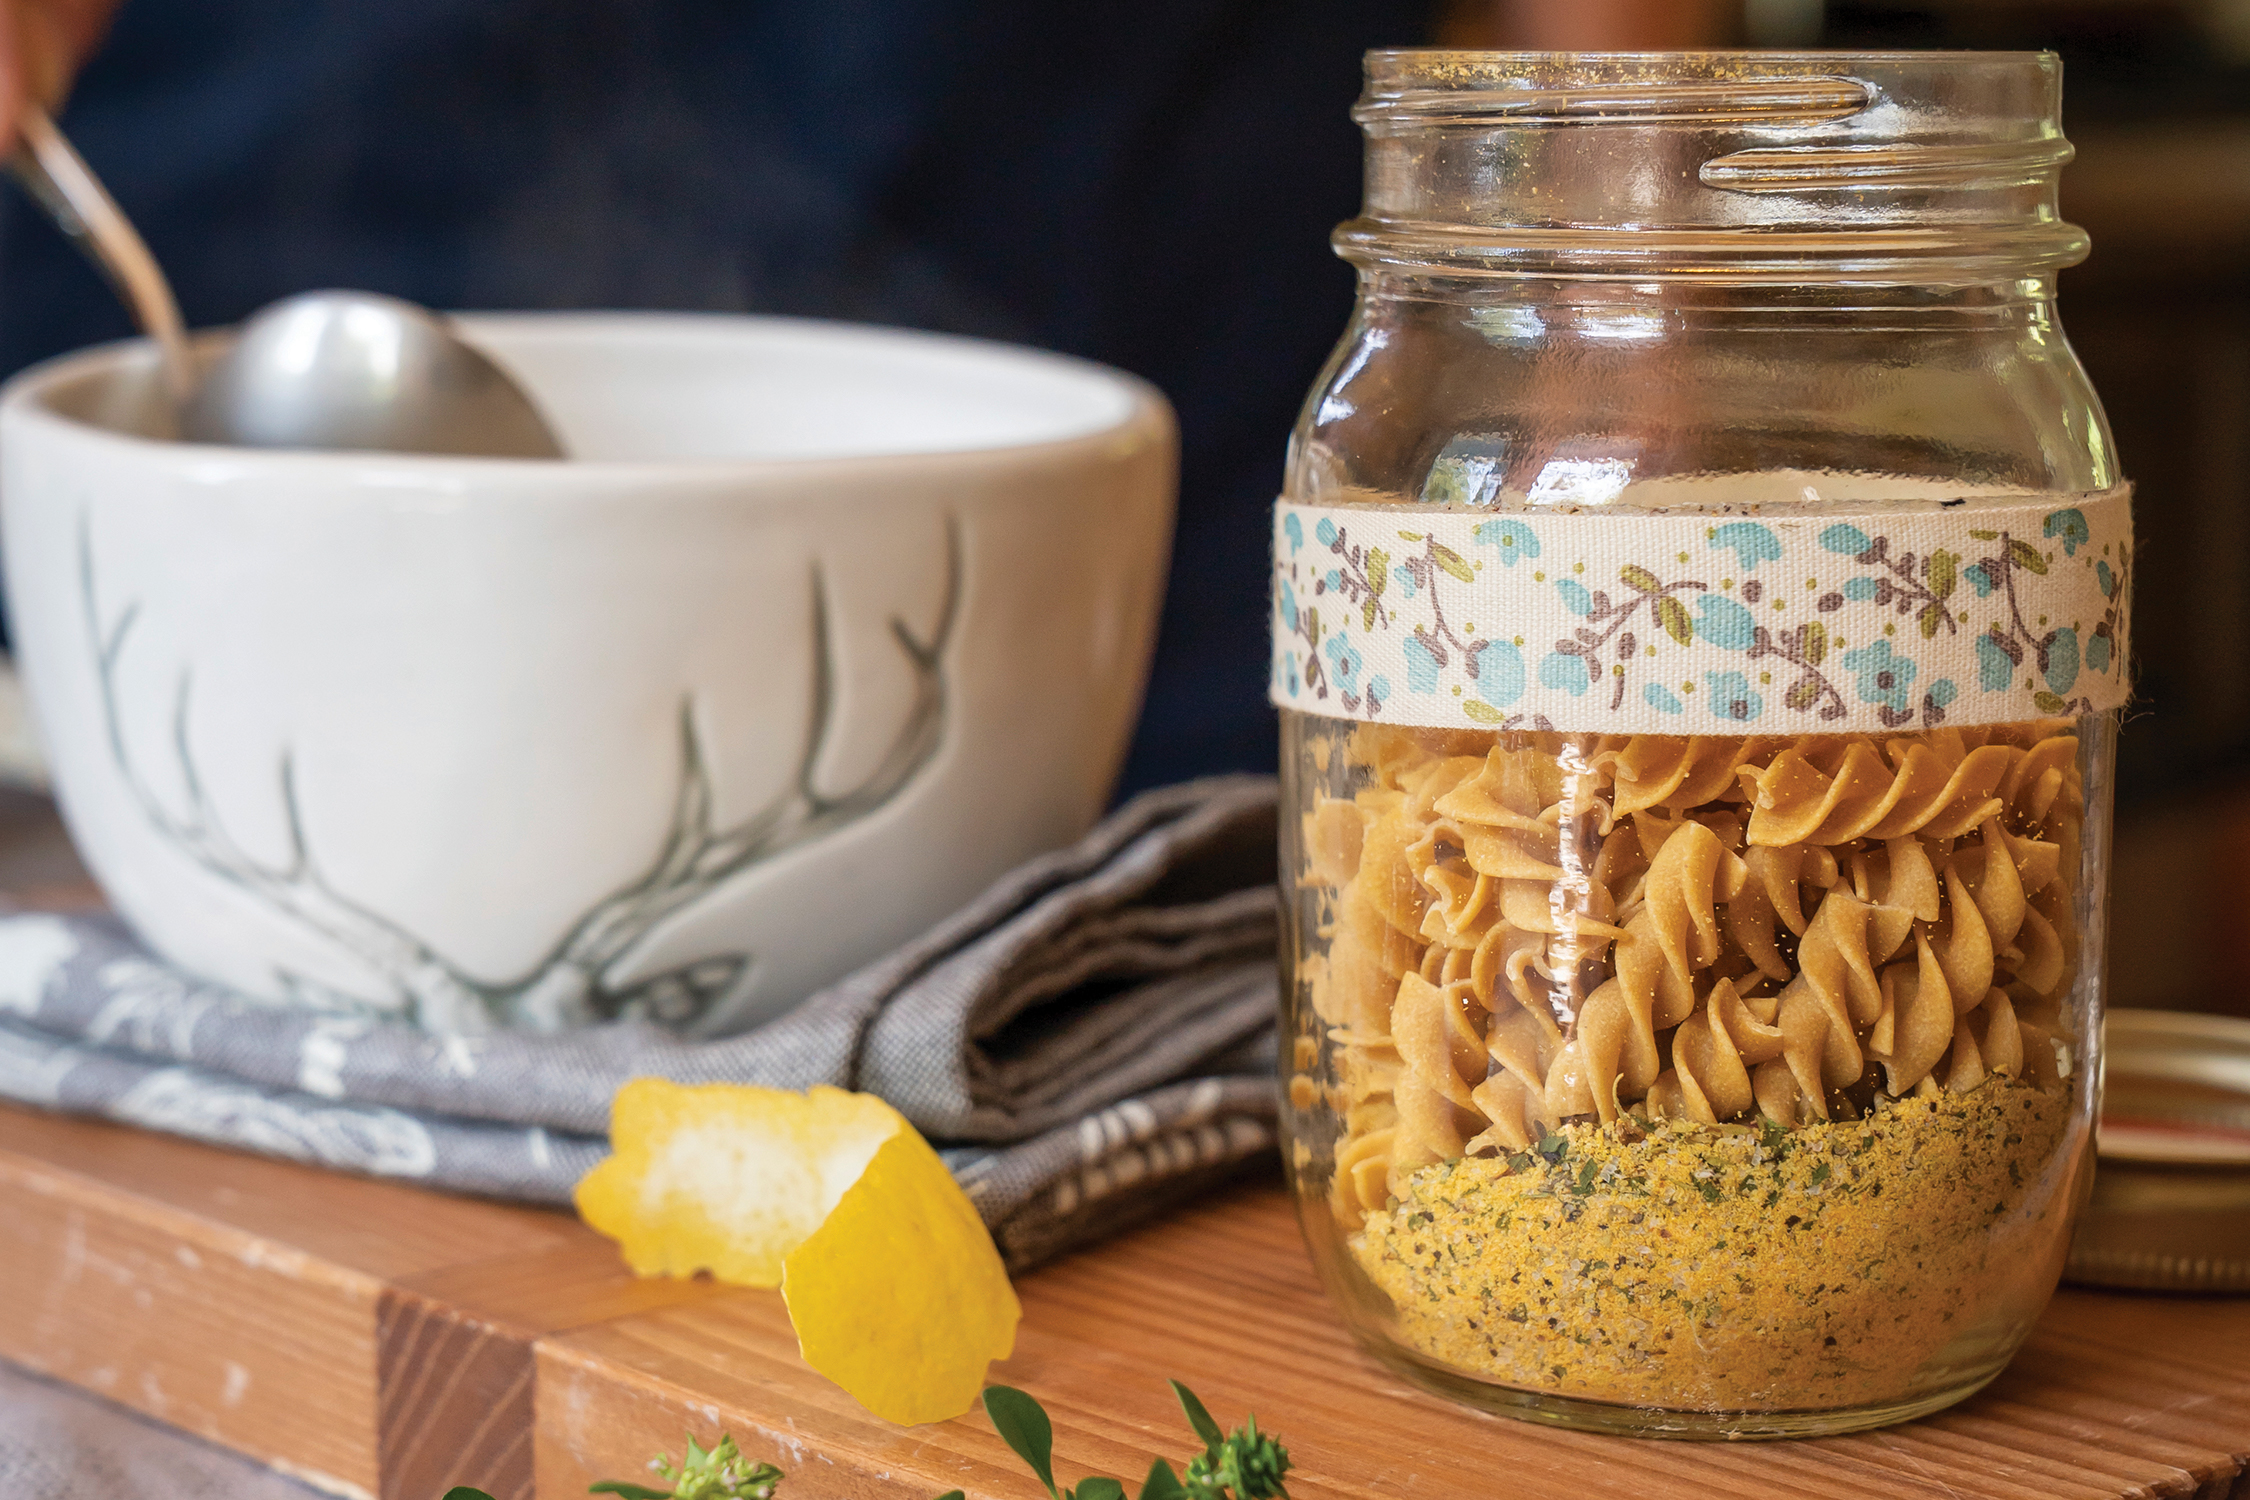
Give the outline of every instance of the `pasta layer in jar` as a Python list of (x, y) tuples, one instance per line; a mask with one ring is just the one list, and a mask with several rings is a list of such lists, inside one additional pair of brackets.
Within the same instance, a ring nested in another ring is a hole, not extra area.
[(1304, 826), (1305, 882), (1323, 888), (1326, 946), (1299, 971), (1325, 1035), (1330, 1101), (1340, 1119), (1329, 1201), (1364, 1270), (1392, 1299), (1403, 1337), (1432, 1357), (1488, 1377), (1600, 1398), (1719, 1408), (1882, 1400), (1965, 1329), (1961, 1311), (2014, 1302), (1992, 1279), (2021, 1276), (2033, 1301), (2046, 1294), (2070, 1184), (2055, 1170), (2068, 1129), (2066, 1008), (2078, 961), (2073, 892), (2084, 800), (2069, 721), (1909, 734), (1760, 739), (1473, 734), (1361, 725), (1344, 744), (1365, 789), (1316, 803)]

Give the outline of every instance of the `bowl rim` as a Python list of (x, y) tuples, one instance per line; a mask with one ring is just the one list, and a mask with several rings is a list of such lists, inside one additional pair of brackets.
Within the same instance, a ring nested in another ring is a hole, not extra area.
[[(499, 481), (534, 479), (547, 483), (786, 478), (848, 469), (928, 471), (935, 467), (1043, 464), (1080, 456), (1089, 449), (1115, 453), (1154, 441), (1177, 445), (1176, 418), (1166, 397), (1148, 380), (1100, 362), (1000, 340), (867, 323), (768, 314), (589, 309), (585, 310), (446, 312), (474, 337), (480, 330), (553, 329), (630, 323), (807, 333), (865, 344), (920, 345), (1014, 364), (1021, 370), (1100, 382), (1126, 399), (1119, 420), (1073, 434), (1019, 443), (761, 458), (612, 459), (491, 457), (366, 450), (267, 449), (143, 436), (65, 414), (50, 404), (53, 391), (69, 382), (155, 366), (155, 348), (144, 335), (114, 340), (58, 354), (24, 368), (0, 385), (0, 424), (50, 429), (54, 434), (150, 461), (253, 477), (320, 464), (342, 477), (351, 472), (452, 487), (467, 475)], [(224, 345), (232, 328), (200, 329), (190, 334), (198, 353)]]

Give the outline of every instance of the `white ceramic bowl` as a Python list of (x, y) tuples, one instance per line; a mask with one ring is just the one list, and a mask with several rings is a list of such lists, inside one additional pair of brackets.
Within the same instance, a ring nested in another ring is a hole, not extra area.
[(558, 1029), (640, 1012), (710, 1035), (751, 1025), (931, 924), (1012, 864), (1080, 834), (1104, 806), (1138, 709), (1167, 564), (1176, 456), (1168, 408), (1140, 381), (1082, 362), (987, 343), (802, 321), (708, 316), (534, 315), (463, 318), (464, 329), (530, 387), (575, 456), (567, 463), (223, 449), (148, 438), (145, 347), (96, 348), (25, 372), (0, 395), (0, 489), (8, 599), (22, 675), (73, 838), (115, 906), (157, 950), (200, 975), (253, 995), (464, 1033), (499, 1027)]

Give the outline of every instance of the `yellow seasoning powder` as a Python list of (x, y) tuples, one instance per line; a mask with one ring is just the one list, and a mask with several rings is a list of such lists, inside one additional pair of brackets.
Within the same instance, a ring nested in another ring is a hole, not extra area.
[(1526, 1153), (1439, 1163), (1414, 1174), (1402, 1199), (1370, 1215), (1352, 1247), (1363, 1269), (1392, 1302), (1401, 1339), (1442, 1364), (1512, 1385), (1594, 1400), (1698, 1410), (1778, 1410), (1874, 1404), (1908, 1396), (1915, 1374), (1997, 1304), (2028, 1321), (2053, 1285), (2073, 1177), (2057, 1154), (2069, 1130), (2070, 1094), (1997, 1078), (1970, 1092), (1884, 1101), (1867, 1118), (1782, 1130), (1667, 1122), (1645, 1135), (1633, 1127), (1569, 1124)]

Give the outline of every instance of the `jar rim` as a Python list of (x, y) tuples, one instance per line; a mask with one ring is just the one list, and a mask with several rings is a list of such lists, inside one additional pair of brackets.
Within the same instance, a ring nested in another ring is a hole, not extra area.
[(1493, 60), (1544, 60), (1562, 58), (1618, 60), (1659, 60), (1727, 58), (1784, 63), (1795, 60), (1862, 60), (1896, 62), (1976, 60), (1999, 63), (2060, 62), (2059, 54), (2050, 49), (1798, 49), (1730, 48), (1591, 50), (1474, 49), (1431, 46), (1368, 49), (1363, 58), (1371, 70), (1377, 63), (1447, 57)]
[[(1567, 239), (1669, 241), (1656, 263), (1675, 263), (1684, 241), (1759, 242), (1753, 279), (1811, 277), (1842, 256), (1857, 279), (1980, 281), (2042, 275), (2084, 257), (2086, 236), (2061, 220), (2056, 200), (2060, 170), (2074, 153), (2059, 128), (2061, 61), (2052, 51), (1811, 51), (1507, 52), (1415, 47), (1368, 52), (1365, 89), (1352, 113), (1368, 140), (1364, 212), (1340, 234), (1339, 248), (1360, 264), (1381, 264), (1397, 240), (1409, 265), (1432, 270), (1427, 254), (1470, 274), (1513, 274), (1500, 251), (1532, 243), (1568, 254)], [(1692, 253), (1680, 269), (1745, 274), (1739, 253), (1716, 252), (1725, 267)], [(1643, 260), (1641, 275), (1663, 270), (1621, 247), (1601, 252), (1605, 264)], [(1963, 254), (1931, 256), (1931, 239), (1951, 241)]]

